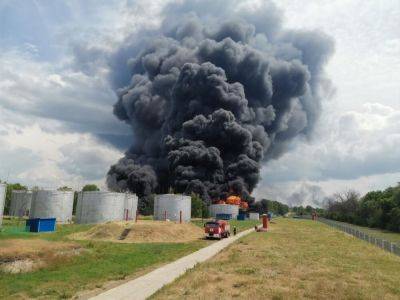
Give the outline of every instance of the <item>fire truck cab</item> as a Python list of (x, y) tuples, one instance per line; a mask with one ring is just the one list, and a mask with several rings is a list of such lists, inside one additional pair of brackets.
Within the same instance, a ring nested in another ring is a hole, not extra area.
[(205, 230), (206, 238), (215, 238), (219, 239), (226, 238), (230, 236), (230, 226), (228, 222), (224, 220), (217, 220), (215, 221), (211, 221), (206, 223), (205, 226)]

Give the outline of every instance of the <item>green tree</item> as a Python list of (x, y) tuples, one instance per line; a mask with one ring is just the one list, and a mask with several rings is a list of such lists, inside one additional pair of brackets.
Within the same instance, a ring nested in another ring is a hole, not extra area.
[(146, 216), (151, 215), (154, 213), (154, 196), (152, 193), (151, 195), (147, 195), (139, 198), (138, 207), (139, 213)]
[(388, 229), (393, 231), (400, 232), (400, 207), (395, 207), (397, 208), (393, 208), (389, 214), (389, 222), (387, 228)]
[(255, 202), (250, 209), (261, 214), (265, 214), (269, 212), (271, 212), (277, 215), (282, 215), (286, 214), (289, 210), (289, 208), (287, 205), (280, 202), (266, 199), (263, 199), (257, 202)]
[(206, 205), (198, 194), (192, 193), (191, 198), (191, 216), (195, 218), (207, 218), (209, 215), (207, 207), (207, 205)]
[(98, 185), (92, 184), (86, 184), (82, 189), (82, 191), (100, 191), (100, 189), (96, 186)]
[(382, 191), (372, 191), (367, 193), (364, 197), (360, 198), (357, 193), (351, 191), (340, 194), (336, 194), (334, 198), (329, 201), (326, 213), (326, 217), (337, 220), (365, 226), (387, 229), (400, 232), (400, 185), (388, 188)]
[(61, 187), (60, 187), (56, 190), (61, 191), (72, 191), (73, 189), (67, 186), (63, 186)]

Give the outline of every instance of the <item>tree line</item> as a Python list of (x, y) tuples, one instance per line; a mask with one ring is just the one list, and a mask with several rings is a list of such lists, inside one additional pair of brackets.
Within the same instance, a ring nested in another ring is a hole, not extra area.
[(328, 200), (324, 216), (331, 219), (355, 224), (357, 225), (390, 230), (393, 231), (400, 232), (400, 183), (397, 186), (388, 188), (384, 190), (372, 191), (362, 197), (356, 192), (351, 190), (343, 193), (338, 193)]
[(325, 212), (324, 209), (316, 207), (313, 207), (309, 205), (308, 205), (304, 207), (302, 206), (295, 206), (291, 208), (291, 211), (297, 215), (310, 215), (314, 212), (315, 212), (320, 216), (324, 215)]
[(278, 201), (265, 199), (256, 202), (252, 204), (251, 211), (257, 212), (261, 214), (265, 214), (269, 212), (271, 212), (276, 215), (284, 215), (289, 212), (289, 206)]

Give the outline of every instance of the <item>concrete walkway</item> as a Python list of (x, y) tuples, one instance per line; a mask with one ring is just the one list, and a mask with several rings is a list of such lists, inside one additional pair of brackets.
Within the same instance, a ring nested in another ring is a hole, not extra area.
[(145, 300), (165, 285), (170, 283), (190, 269), (194, 267), (198, 263), (206, 261), (218, 253), (223, 249), (234, 242), (238, 239), (254, 231), (254, 228), (239, 233), (235, 236), (219, 241), (166, 265), (155, 270), (143, 276), (137, 278), (89, 299), (101, 300), (104, 299), (112, 299), (114, 300), (121, 299)]

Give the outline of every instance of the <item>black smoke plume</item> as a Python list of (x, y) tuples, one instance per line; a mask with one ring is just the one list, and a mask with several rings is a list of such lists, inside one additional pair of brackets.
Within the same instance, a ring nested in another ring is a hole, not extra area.
[(320, 112), (324, 89), (328, 82), (323, 73), (323, 67), (333, 50), (333, 42), (321, 32), (282, 30), (280, 13), (272, 3), (266, 3), (252, 10), (235, 1), (214, 1), (188, 1), (167, 6), (164, 12), (164, 19), (159, 30), (143, 32), (130, 37), (112, 57), (111, 61), (113, 82), (118, 86), (118, 100), (113, 109), (117, 117), (131, 125), (134, 135), (131, 148), (127, 151), (125, 157), (110, 168), (107, 180), (109, 188), (115, 190), (131, 190), (141, 196), (154, 192), (167, 192), (171, 187), (175, 192), (200, 194), (205, 202), (227, 196), (230, 192), (252, 202), (251, 193), (260, 179), (260, 168), (263, 162), (277, 157), (286, 151), (290, 141), (300, 135), (307, 136), (311, 133)]

